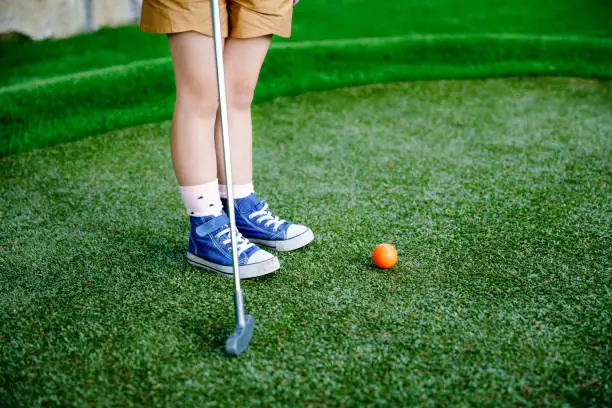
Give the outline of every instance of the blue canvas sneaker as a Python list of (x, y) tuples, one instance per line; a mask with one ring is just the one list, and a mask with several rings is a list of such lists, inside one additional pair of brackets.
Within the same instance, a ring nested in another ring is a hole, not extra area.
[[(224, 213), (218, 216), (191, 217), (191, 228), (187, 256), (188, 262), (195, 266), (216, 272), (228, 277), (233, 277), (230, 229), (228, 216)], [(246, 239), (239, 233), (237, 233), (237, 245), (240, 275), (241, 279), (253, 278), (271, 273), (279, 269), (280, 265), (277, 257), (261, 249)]]
[[(280, 251), (289, 251), (300, 248), (310, 243), (314, 238), (313, 232), (308, 227), (282, 220), (272, 214), (268, 209), (268, 205), (265, 201), (261, 200), (261, 202), (254, 193), (246, 197), (235, 200), (235, 214), (237, 227), (244, 236), (252, 242), (264, 246)], [(227, 211), (227, 199), (221, 200), (225, 210)]]

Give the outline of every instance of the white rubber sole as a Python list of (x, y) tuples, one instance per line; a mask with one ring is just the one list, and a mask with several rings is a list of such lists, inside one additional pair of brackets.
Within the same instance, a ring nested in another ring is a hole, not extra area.
[[(261, 262), (245, 265), (240, 265), (239, 270), (241, 279), (248, 279), (263, 276), (274, 272), (280, 269), (280, 264), (277, 257), (273, 257)], [(233, 278), (233, 270), (232, 266), (226, 266), (213, 263), (195, 255), (187, 251), (187, 259), (189, 263), (199, 268), (211, 271), (222, 275), (228, 278)]]
[(301, 234), (290, 239), (281, 241), (256, 239), (254, 238), (248, 238), (250, 242), (273, 249), (279, 251), (291, 251), (303, 247), (307, 245), (314, 240), (314, 235), (312, 230), (308, 229)]

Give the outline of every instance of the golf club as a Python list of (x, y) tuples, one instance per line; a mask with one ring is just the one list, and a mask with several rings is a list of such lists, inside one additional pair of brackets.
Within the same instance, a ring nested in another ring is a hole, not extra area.
[(212, 22), (219, 101), (224, 160), (224, 167), (226, 179), (229, 216), (233, 264), (233, 273), (235, 285), (234, 300), (236, 326), (233, 332), (226, 341), (226, 353), (232, 355), (240, 355), (248, 347), (255, 325), (254, 317), (245, 314), (243, 295), (240, 284), (239, 263), (236, 242), (236, 231), (231, 163), (226, 97), (226, 91), (223, 60), (223, 39), (221, 31), (220, 17), (218, 0), (211, 0)]

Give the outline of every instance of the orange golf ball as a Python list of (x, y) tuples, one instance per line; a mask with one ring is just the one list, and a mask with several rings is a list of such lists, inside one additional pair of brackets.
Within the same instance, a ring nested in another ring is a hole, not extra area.
[(392, 267), (396, 264), (398, 256), (395, 248), (390, 244), (383, 243), (375, 247), (372, 254), (372, 259), (375, 265), (383, 269), (388, 269)]

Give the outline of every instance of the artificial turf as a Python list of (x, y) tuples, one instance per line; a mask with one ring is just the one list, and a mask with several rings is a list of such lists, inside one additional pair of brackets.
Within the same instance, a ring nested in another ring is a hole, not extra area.
[[(512, 2), (502, 2), (498, 0), (414, 0), (408, 1), (378, 0), (374, 3), (367, 0), (335, 1), (316, 0), (304, 0), (295, 7), (291, 42), (316, 41), (334, 39), (399, 36), (410, 34), (515, 34), (577, 36), (612, 38), (612, 5), (606, 0), (516, 0)], [(168, 47), (164, 36), (141, 33), (136, 26), (108, 29), (91, 34), (76, 36), (68, 39), (34, 42), (23, 39), (0, 43), (0, 86), (73, 73), (115, 65), (121, 65), (137, 61), (168, 56)], [(277, 37), (278, 42), (288, 41)]]
[[(453, 35), (431, 37), (411, 36), (366, 41), (362, 40), (319, 43), (274, 48), (269, 53), (260, 75), (255, 102), (261, 102), (275, 97), (294, 95), (310, 90), (320, 90), (365, 84), (424, 79), (555, 75), (604, 78), (612, 78), (612, 40), (577, 38), (542, 38), (531, 36), (498, 36), (482, 35), (462, 37)], [(169, 58), (153, 62), (139, 63), (105, 70), (0, 89), (0, 157), (73, 140), (133, 125), (170, 119), (174, 102), (174, 85), (172, 67)]]
[[(535, 2), (523, 0), (506, 4), (490, 0), (473, 0), (459, 3), (449, 0), (402, 2), (388, 0), (377, 2), (375, 7), (365, 0), (329, 3), (322, 0), (308, 0), (296, 7), (294, 39), (275, 42), (262, 71), (257, 94), (257, 101), (297, 94), (306, 91), (385, 82), (421, 79), (446, 79), (544, 75), (612, 78), (612, 34), (608, 23), (612, 18), (612, 6), (601, 0), (578, 1), (574, 0)], [(33, 43), (19, 41), (0, 43), (0, 110), (0, 157), (74, 140), (129, 126), (170, 119), (174, 96), (173, 75), (166, 42), (163, 36), (139, 33), (135, 27), (126, 27), (64, 40)]]
[[(137, 127), (0, 160), (0, 237), (0, 399), (6, 406), (232, 406), (357, 405), (500, 406), (608, 406), (612, 401), (610, 386), (610, 268), (610, 186), (612, 143), (612, 82), (574, 79), (510, 79), (502, 80), (420, 82), (371, 86), (277, 99), (254, 107), (255, 188), (281, 216), (310, 225), (317, 239), (305, 250), (280, 254), (282, 268), (279, 274), (245, 283), (247, 309), (259, 322), (250, 348), (237, 360), (223, 354), (223, 342), (233, 328), (232, 281), (190, 267), (185, 260), (187, 222), (173, 175), (168, 146), (168, 122)], [(378, 270), (371, 265), (368, 254), (379, 242), (391, 242), (399, 249), (400, 261), (391, 271)]]

